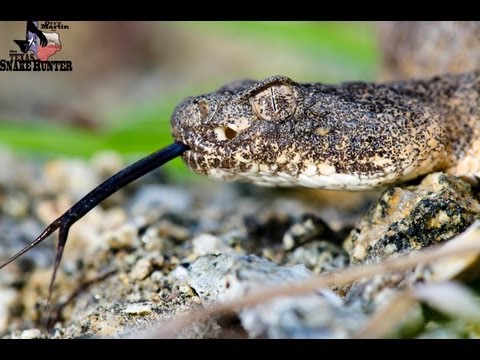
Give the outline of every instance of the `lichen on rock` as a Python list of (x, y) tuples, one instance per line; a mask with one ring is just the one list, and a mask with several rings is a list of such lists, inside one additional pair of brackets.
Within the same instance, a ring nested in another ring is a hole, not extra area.
[(470, 185), (458, 178), (442, 173), (433, 173), (424, 178), (419, 185), (404, 188), (398, 187), (392, 187), (386, 190), (380, 198), (358, 222), (344, 243), (344, 247), (350, 255), (350, 261), (354, 264), (376, 262), (391, 256), (396, 256), (450, 239), (462, 232), (476, 220), (480, 218), (480, 204), (474, 196)]

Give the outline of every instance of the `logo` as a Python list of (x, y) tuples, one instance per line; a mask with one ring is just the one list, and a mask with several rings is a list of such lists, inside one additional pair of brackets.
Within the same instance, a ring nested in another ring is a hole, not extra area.
[(18, 47), (14, 50), (10, 50), (9, 55), (9, 59), (0, 59), (0, 71), (73, 71), (72, 62), (67, 60), (49, 60), (54, 57), (63, 49), (58, 30), (68, 30), (69, 26), (59, 21), (45, 21), (39, 25), (37, 21), (26, 21), (26, 32), (25, 39), (14, 39), (13, 41)]

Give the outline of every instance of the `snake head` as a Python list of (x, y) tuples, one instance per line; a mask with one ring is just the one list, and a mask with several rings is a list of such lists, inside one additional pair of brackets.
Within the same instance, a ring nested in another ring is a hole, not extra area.
[(231, 83), (212, 93), (186, 99), (177, 106), (172, 117), (172, 129), (175, 139), (188, 145), (190, 149), (182, 155), (188, 166), (196, 172), (220, 180), (243, 180), (266, 186), (302, 186), (335, 189), (361, 190), (409, 179), (442, 167), (449, 146), (447, 134), (440, 120), (440, 116), (423, 97), (417, 95), (416, 83), (410, 86), (403, 83), (377, 84), (359, 82), (335, 85), (313, 84), (299, 84), (284, 76), (273, 76), (262, 81), (244, 80)]
[(219, 180), (247, 180), (263, 185), (279, 185), (271, 182), (272, 175), (277, 173), (280, 165), (288, 164), (288, 159), (282, 154), (281, 149), (289, 149), (293, 143), (289, 134), (296, 119), (301, 112), (303, 100), (302, 93), (297, 83), (285, 76), (272, 76), (262, 81), (246, 80), (234, 81), (209, 94), (187, 98), (177, 106), (172, 117), (172, 131), (175, 139), (188, 145), (191, 149), (184, 153), (183, 157), (188, 166), (196, 172)]

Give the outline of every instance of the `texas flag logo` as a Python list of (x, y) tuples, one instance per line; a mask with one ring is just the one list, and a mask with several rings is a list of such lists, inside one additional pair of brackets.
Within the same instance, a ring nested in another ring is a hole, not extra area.
[(38, 29), (38, 21), (27, 21), (26, 36), (26, 40), (13, 40), (19, 47), (22, 52), (26, 54), (27, 52), (32, 51), (40, 61), (44, 61), (48, 60), (53, 55), (61, 50), (62, 46), (59, 38), (59, 34), (54, 32), (43, 32)]

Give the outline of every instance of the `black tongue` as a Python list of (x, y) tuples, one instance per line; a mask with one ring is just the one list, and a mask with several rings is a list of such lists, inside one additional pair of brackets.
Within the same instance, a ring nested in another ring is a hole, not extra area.
[(50, 284), (49, 299), (47, 303), (49, 303), (58, 267), (59, 267), (63, 252), (68, 236), (68, 232), (71, 226), (91, 210), (104, 200), (128, 184), (184, 153), (190, 147), (180, 142), (175, 142), (169, 146), (154, 153), (132, 164), (111, 177), (99, 185), (75, 204), (61, 216), (50, 224), (37, 238), (9, 259), (0, 265), (1, 269), (40, 243), (58, 229), (60, 229), (54, 267)]

